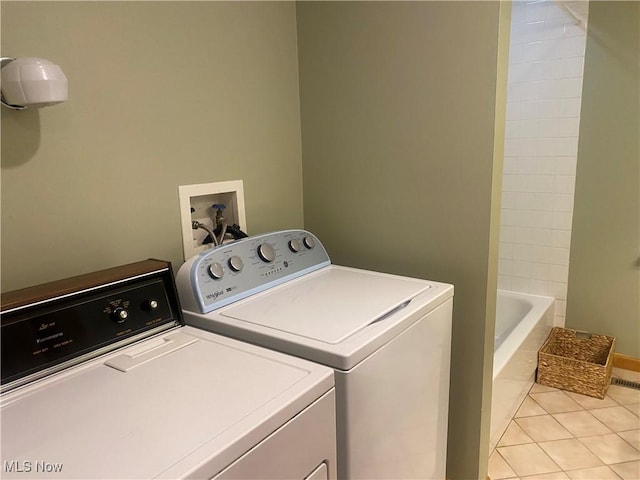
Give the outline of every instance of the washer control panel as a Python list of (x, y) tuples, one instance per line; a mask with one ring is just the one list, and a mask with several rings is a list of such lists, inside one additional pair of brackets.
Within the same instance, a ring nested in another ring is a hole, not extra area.
[(185, 308), (196, 307), (199, 312), (206, 313), (272, 287), (316, 270), (330, 264), (330, 260), (321, 242), (310, 232), (302, 230), (286, 230), (247, 238), (228, 244), (220, 246), (189, 259), (180, 269), (177, 279), (178, 292)]

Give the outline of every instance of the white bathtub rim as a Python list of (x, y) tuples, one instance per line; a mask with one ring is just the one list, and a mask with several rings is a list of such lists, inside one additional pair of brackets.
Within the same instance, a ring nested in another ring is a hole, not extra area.
[(532, 303), (532, 308), (511, 332), (505, 340), (494, 353), (493, 372), (493, 380), (495, 380), (512, 356), (517, 348), (521, 345), (538, 322), (543, 318), (546, 313), (553, 305), (555, 300), (553, 297), (530, 294), (505, 290), (498, 290), (498, 295), (502, 295), (521, 298)]

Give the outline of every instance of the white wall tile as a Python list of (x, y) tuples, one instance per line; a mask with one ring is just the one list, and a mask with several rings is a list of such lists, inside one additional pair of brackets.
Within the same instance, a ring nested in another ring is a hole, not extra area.
[(555, 39), (562, 39), (566, 36), (565, 31), (565, 21), (562, 19), (556, 18), (554, 19), (546, 19), (544, 23), (546, 28), (543, 34), (543, 38), (548, 40)]
[(519, 196), (520, 195), (518, 192), (506, 190), (503, 190), (502, 195), (502, 207), (508, 209), (513, 209), (517, 208), (518, 204)]
[(562, 59), (544, 59), (539, 66), (541, 79), (558, 79), (566, 76), (565, 71), (566, 67), (566, 60)]
[(551, 290), (549, 294), (559, 300), (567, 300), (567, 282), (550, 282), (550, 286)]
[(498, 277), (497, 288), (503, 290), (512, 290), (512, 286), (511, 277), (510, 275), (505, 275), (499, 274)]
[(514, 221), (515, 210), (509, 209), (502, 209), (501, 214), (501, 222), (502, 226), (513, 227), (515, 226), (515, 219)]
[(581, 95), (580, 97), (568, 98), (561, 99), (559, 103), (559, 109), (558, 116), (563, 117), (570, 117), (579, 118), (580, 114), (581, 106)]
[(512, 263), (512, 275), (516, 277), (530, 278), (530, 272), (531, 268), (530, 266), (530, 262), (523, 260), (514, 259)]
[(556, 265), (550, 264), (550, 280), (554, 282), (563, 283), (567, 284), (568, 276), (568, 265)]
[(562, 59), (563, 65), (563, 75), (566, 77), (573, 77), (582, 78), (584, 67), (584, 57), (582, 56), (566, 58)]
[[(526, 3), (519, 0), (512, 3), (512, 7), (511, 20), (512, 28), (516, 27), (521, 27), (525, 23), (526, 19)], [(520, 31), (520, 28), (517, 28), (516, 31)]]
[(506, 111), (506, 118), (513, 120), (521, 119), (521, 113), (522, 105), (520, 102), (508, 101)]
[(531, 278), (539, 281), (543, 281), (547, 282), (549, 279), (549, 275), (550, 265), (543, 263), (532, 263)]
[(505, 275), (512, 276), (513, 274), (513, 259), (508, 259), (504, 258), (499, 260), (499, 262)]
[[(585, 33), (584, 26), (576, 23), (570, 22), (565, 25), (565, 36), (568, 37), (579, 37), (584, 36)], [(587, 3), (586, 1), (583, 3)]]
[(535, 209), (543, 211), (551, 211), (556, 210), (554, 207), (554, 194), (549, 192), (545, 192), (543, 193), (536, 193), (532, 194), (533, 196), (533, 204), (535, 205)]
[(525, 173), (521, 169), (524, 162), (520, 157), (506, 157), (505, 155), (503, 165), (503, 175), (511, 175)]
[(525, 181), (525, 191), (541, 193), (542, 192), (550, 192), (550, 193), (555, 191), (555, 177), (552, 175), (541, 175), (536, 174), (532, 175), (527, 175)]
[(499, 253), (499, 258), (502, 259), (511, 259), (513, 258), (513, 254), (514, 244), (505, 242), (500, 244)]
[[(534, 244), (540, 246), (545, 247), (550, 246), (554, 246), (552, 242), (552, 237), (554, 230), (550, 228), (539, 228), (532, 230), (532, 240)], [(540, 259), (540, 261), (546, 261), (546, 259)]]
[(553, 212), (552, 228), (554, 229), (561, 230), (570, 231), (572, 226), (572, 212)]
[(566, 12), (559, 5), (554, 2), (544, 2), (545, 7), (545, 20), (557, 20), (563, 22), (567, 17)]
[(562, 43), (562, 47), (557, 53), (557, 55), (563, 58), (580, 56), (584, 57), (586, 43), (584, 34), (579, 36), (566, 37)]
[(513, 276), (512, 279), (512, 290), (520, 292), (530, 292), (530, 279), (525, 277)]
[(532, 294), (539, 295), (549, 295), (549, 282), (540, 280), (532, 279), (530, 283), (530, 290), (529, 290)]
[(500, 242), (508, 243), (512, 243), (513, 242), (514, 232), (513, 234), (514, 227), (507, 226), (503, 224), (501, 224), (500, 229)]
[(547, 137), (545, 138), (541, 138), (537, 139), (537, 151), (539, 155), (544, 156), (558, 156), (558, 150), (557, 139)]
[(574, 198), (574, 194), (554, 194), (554, 199), (553, 201), (554, 205), (553, 210), (561, 212), (572, 212), (573, 210)]
[(540, 228), (549, 228), (553, 226), (554, 216), (556, 212), (542, 211), (529, 211), (530, 221), (526, 222), (529, 226)]
[(561, 108), (561, 103), (556, 99), (547, 99), (539, 102), (539, 114), (540, 118), (556, 118), (560, 116)]
[[(574, 137), (557, 139), (559, 140), (559, 147), (557, 151), (558, 156), (577, 156), (578, 144), (578, 137), (576, 136)], [(574, 177), (574, 184), (575, 182), (575, 175)], [(579, 125), (578, 128), (579, 131)]]
[(541, 119), (537, 125), (537, 132), (540, 137), (548, 137), (552, 138), (565, 137), (572, 137), (572, 140), (577, 142), (579, 131), (579, 118), (575, 117), (564, 117), (562, 118), (553, 118)]
[(567, 230), (551, 229), (551, 246), (557, 247), (570, 248), (571, 235), (571, 231)]
[(558, 175), (566, 175), (574, 177), (574, 185), (575, 183), (575, 177), (577, 162), (577, 156), (559, 156), (555, 159), (554, 166), (554, 173)]
[(547, 8), (544, 2), (536, 2), (534, 3), (528, 3), (526, 7), (525, 16), (525, 22), (529, 23), (534, 22), (540, 22), (545, 20), (547, 14), (546, 12)]
[(556, 175), (554, 183), (554, 189), (555, 193), (560, 193), (573, 194), (575, 190), (575, 175)]
[[(555, 320), (558, 325), (564, 324), (573, 202), (577, 153), (586, 32), (580, 24), (553, 0), (513, 1), (504, 168), (498, 281), (499, 287), (524, 292), (551, 295), (561, 300)], [(588, 17), (588, 2), (568, 0), (566, 4), (585, 24)]]
[[(526, 176), (524, 175), (508, 174), (503, 176), (502, 186), (503, 192), (519, 192), (524, 191)], [(556, 185), (556, 191), (559, 189)]]
[[(533, 247), (532, 260), (539, 263), (543, 264), (548, 267), (549, 252), (552, 247), (543, 245), (534, 245)], [(545, 268), (546, 274), (545, 279), (548, 275), (548, 268)]]
[(582, 89), (582, 77), (572, 77), (570, 78), (565, 78), (557, 79), (553, 80), (554, 84), (554, 91), (557, 92), (558, 96), (553, 98), (573, 98), (580, 97)]
[(569, 266), (569, 248), (554, 247), (550, 247), (549, 251), (550, 255), (549, 256), (549, 260), (551, 264)]

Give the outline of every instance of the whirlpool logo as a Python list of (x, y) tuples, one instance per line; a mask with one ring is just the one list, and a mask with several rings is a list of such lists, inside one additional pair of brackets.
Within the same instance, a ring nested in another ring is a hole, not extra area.
[(206, 297), (209, 300), (215, 300), (219, 297), (223, 295), (224, 295), (225, 292), (223, 290), (219, 290), (207, 294)]

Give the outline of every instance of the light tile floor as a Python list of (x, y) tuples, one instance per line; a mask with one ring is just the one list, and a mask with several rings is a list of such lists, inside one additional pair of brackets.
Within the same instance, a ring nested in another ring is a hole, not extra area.
[[(553, 480), (560, 479), (583, 480), (640, 480), (640, 390), (614, 385), (610, 386), (606, 396), (603, 400), (534, 384), (489, 459), (489, 477), (493, 480), (515, 480), (520, 479)], [(640, 382), (640, 373), (626, 370), (614, 369), (613, 375), (620, 378)]]

